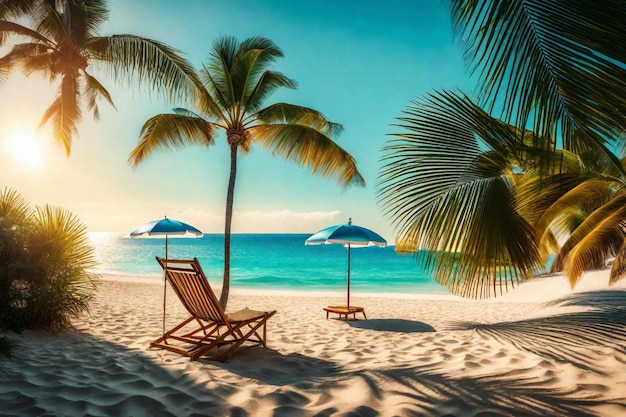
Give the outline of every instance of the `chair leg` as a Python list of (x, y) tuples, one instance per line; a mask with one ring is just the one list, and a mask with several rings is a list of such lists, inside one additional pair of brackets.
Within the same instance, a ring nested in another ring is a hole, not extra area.
[(215, 360), (222, 362), (226, 361), (234, 352), (237, 348), (243, 344), (259, 327), (263, 326), (266, 323), (267, 317), (260, 322), (258, 322), (255, 326), (251, 327), (250, 331), (244, 335), (244, 337), (239, 338), (236, 342), (232, 344), (230, 348), (217, 357), (216, 356)]
[(150, 344), (151, 348), (153, 346), (160, 345), (158, 344), (163, 343), (167, 344), (167, 338), (171, 336), (174, 333), (185, 326), (194, 319), (192, 316), (177, 326), (170, 330), (160, 337), (152, 342)]

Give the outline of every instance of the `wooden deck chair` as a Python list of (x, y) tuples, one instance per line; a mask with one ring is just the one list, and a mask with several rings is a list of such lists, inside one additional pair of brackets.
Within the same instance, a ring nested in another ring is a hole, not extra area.
[(229, 314), (224, 312), (203, 271), (197, 259), (187, 260), (166, 259), (157, 257), (156, 259), (165, 271), (165, 277), (185, 308), (192, 315), (181, 323), (163, 334), (163, 336), (150, 343), (150, 347), (157, 347), (169, 350), (188, 357), (192, 360), (203, 358), (219, 361), (224, 361), (233, 354), (235, 350), (245, 342), (254, 346), (266, 345), (266, 321), (275, 314), (276, 310), (268, 312), (245, 309)]

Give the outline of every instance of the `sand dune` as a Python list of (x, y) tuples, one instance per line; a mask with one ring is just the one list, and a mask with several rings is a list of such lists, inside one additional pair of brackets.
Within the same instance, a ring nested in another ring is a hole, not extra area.
[[(456, 416), (626, 416), (626, 282), (606, 289), (606, 271), (596, 271), (585, 277), (575, 292), (570, 291), (562, 277), (539, 278), (496, 300), (470, 301), (450, 296), (393, 295), (379, 296), (354, 295), (354, 302), (365, 307), (369, 320), (344, 322), (333, 318), (326, 320), (322, 307), (342, 302), (342, 294), (299, 294), (234, 291), (228, 308), (278, 309), (268, 326), (268, 348), (243, 347), (226, 363), (202, 361), (192, 362), (173, 353), (149, 348), (147, 344), (161, 333), (162, 285), (104, 279), (90, 314), (76, 321), (74, 330), (56, 333), (31, 331), (15, 337), (20, 344), (15, 356), (0, 363), (0, 414), (4, 416)], [(187, 316), (170, 294), (167, 322), (171, 326)]]

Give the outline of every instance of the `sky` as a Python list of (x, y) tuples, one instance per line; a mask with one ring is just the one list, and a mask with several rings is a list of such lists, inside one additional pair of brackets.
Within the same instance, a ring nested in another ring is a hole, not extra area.
[[(100, 29), (101, 36), (130, 33), (161, 41), (181, 51), (197, 69), (205, 62), (214, 41), (222, 36), (234, 36), (240, 41), (256, 35), (270, 38), (285, 54), (273, 67), (298, 83), (297, 90), (282, 89), (269, 98), (266, 103), (283, 102), (314, 108), (345, 129), (335, 141), (355, 158), (367, 186), (344, 188), (334, 180), (311, 174), (307, 168), (275, 156), (259, 145), (239, 158), (232, 233), (308, 233), (352, 219), (353, 223), (376, 231), (392, 243), (396, 232), (376, 197), (382, 147), (399, 128), (393, 125), (411, 102), (439, 89), (458, 89), (470, 94), (472, 85), (463, 63), (461, 47), (455, 43), (446, 2), (438, 0), (328, 0), (308, 1), (276, 0), (252, 1), (187, 0), (179, 2), (155, 0), (109, 0), (110, 18)], [(96, 72), (111, 95), (116, 107), (100, 102), (100, 119), (95, 122), (87, 112), (78, 127), (79, 135), (67, 157), (63, 148), (52, 140), (49, 126), (38, 127), (41, 117), (55, 96), (58, 85), (36, 75), (25, 77), (15, 72), (0, 89), (0, 186), (15, 189), (33, 206), (49, 204), (71, 210), (86, 226), (88, 231), (127, 233), (146, 222), (167, 216), (190, 224), (207, 233), (223, 233), (229, 155), (224, 135), (219, 137), (214, 146), (156, 152), (136, 168), (130, 166), (127, 158), (136, 145), (143, 122), (156, 114), (167, 113), (182, 103), (168, 102), (156, 92), (135, 86), (119, 85), (105, 74)]]

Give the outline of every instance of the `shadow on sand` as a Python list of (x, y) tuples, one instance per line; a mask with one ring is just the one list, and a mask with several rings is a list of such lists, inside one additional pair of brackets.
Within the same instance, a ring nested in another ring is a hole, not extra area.
[(624, 351), (626, 344), (626, 290), (608, 290), (574, 294), (545, 304), (548, 307), (560, 306), (567, 307), (585, 307), (585, 311), (566, 313), (518, 321), (487, 324), (468, 322), (458, 322), (451, 325), (449, 330), (475, 330), (480, 334), (504, 342), (510, 343), (520, 349), (563, 363), (570, 363), (581, 369), (593, 372), (599, 375), (603, 374), (601, 364), (596, 364), (593, 358), (597, 355), (587, 353), (581, 347), (611, 348)]
[[(318, 382), (330, 375), (336, 375), (342, 370), (336, 363), (325, 360), (307, 356), (297, 353), (282, 354), (269, 348), (255, 347), (241, 347), (235, 356), (224, 363), (207, 362), (241, 376), (259, 381), (264, 384), (280, 386), (293, 385), (303, 389), (308, 389), (313, 383)], [(277, 363), (281, 364), (278, 368)]]
[[(601, 395), (585, 395), (576, 384), (555, 388), (549, 374), (521, 376), (515, 369), (496, 374), (473, 375), (445, 372), (437, 365), (389, 364), (373, 369), (358, 370), (339, 367), (333, 362), (296, 353), (285, 354), (265, 348), (244, 348), (224, 364), (202, 361), (192, 365), (202, 371), (203, 381), (192, 379), (183, 366), (173, 370), (142, 351), (132, 350), (82, 332), (65, 332), (55, 336), (43, 335), (28, 338), (13, 358), (0, 362), (0, 400), (5, 416), (58, 415), (130, 415), (142, 409), (144, 413), (135, 415), (186, 416), (214, 415), (247, 417), (255, 415), (255, 410), (229, 404), (229, 399), (241, 392), (243, 384), (251, 384), (249, 393), (267, 391), (262, 385), (271, 385), (266, 404), (275, 404), (273, 416), (338, 416), (338, 405), (328, 393), (339, 392), (349, 385), (358, 384), (362, 397), (368, 399), (368, 406), (356, 405), (348, 411), (344, 405), (340, 415), (367, 416), (382, 415), (390, 395), (394, 397), (395, 415), (410, 416), (470, 416), (475, 417), (550, 416), (594, 417), (594, 407), (612, 405), (616, 411), (626, 413), (625, 398), (607, 398)], [(540, 355), (599, 373), (593, 362), (587, 363), (586, 350), (607, 347), (623, 351), (626, 344), (626, 291), (604, 291), (572, 295), (552, 305), (589, 307), (586, 311), (566, 313), (554, 316), (494, 324), (456, 323), (456, 329), (474, 329), (483, 335), (507, 342)], [(425, 332), (435, 330), (424, 323), (390, 319), (349, 322), (372, 330)], [(225, 380), (212, 374), (217, 368), (234, 373)], [(320, 392), (313, 404), (303, 392)], [(163, 360), (168, 362), (173, 354), (164, 353)], [(315, 405), (316, 414), (306, 410)], [(94, 345), (99, 353), (94, 356)]]
[(419, 333), (436, 332), (435, 328), (425, 323), (417, 321), (401, 319), (372, 319), (370, 320), (349, 321), (349, 325), (354, 328), (382, 331), (396, 332), (401, 333)]

